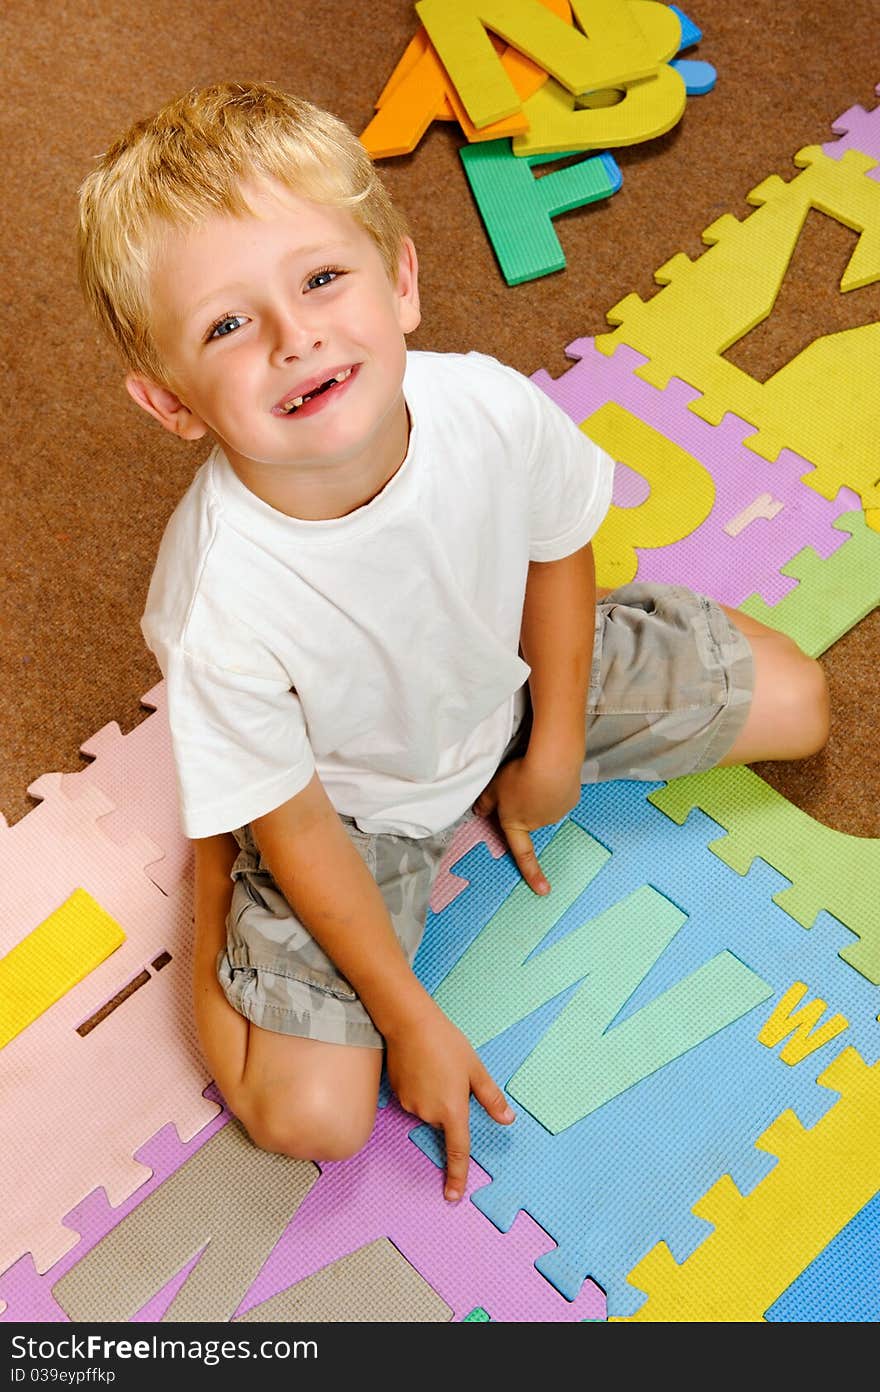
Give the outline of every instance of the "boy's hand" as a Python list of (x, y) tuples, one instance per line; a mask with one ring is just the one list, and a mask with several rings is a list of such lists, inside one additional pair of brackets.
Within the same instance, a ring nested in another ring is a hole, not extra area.
[(524, 879), (536, 893), (544, 895), (550, 892), (550, 885), (542, 871), (529, 832), (560, 820), (577, 805), (581, 793), (580, 774), (582, 756), (565, 768), (552, 768), (529, 760), (528, 752), (522, 758), (511, 760), (500, 769), (474, 804), (473, 811), (484, 817), (495, 811), (513, 857)]
[(489, 1074), (465, 1036), (429, 997), (424, 1006), (399, 1035), (386, 1036), (386, 1063), (389, 1081), (403, 1108), (443, 1131), (446, 1151), (446, 1175), (444, 1197), (451, 1201), (460, 1199), (466, 1187), (470, 1150), (469, 1105), (472, 1092), (492, 1119), (502, 1124), (510, 1124), (515, 1115), (501, 1090)]

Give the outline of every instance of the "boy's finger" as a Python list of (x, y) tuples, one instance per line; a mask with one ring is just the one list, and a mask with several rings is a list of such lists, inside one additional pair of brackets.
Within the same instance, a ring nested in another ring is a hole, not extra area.
[(493, 781), (484, 790), (476, 800), (473, 805), (473, 810), (477, 816), (486, 816), (493, 810), (497, 803), (497, 797)]
[(511, 852), (523, 878), (536, 893), (544, 895), (550, 892), (550, 886), (540, 867), (529, 833), (521, 828), (503, 827)]
[(446, 1163), (446, 1178), (444, 1196), (448, 1201), (455, 1201), (461, 1198), (465, 1190), (467, 1180), (470, 1151), (469, 1131), (467, 1123), (467, 1111), (464, 1112), (465, 1120), (463, 1125), (459, 1120), (449, 1123), (445, 1129)]
[(472, 1081), (472, 1090), (474, 1095), (492, 1119), (502, 1124), (508, 1124), (515, 1119), (515, 1114), (501, 1089), (487, 1071), (476, 1072)]

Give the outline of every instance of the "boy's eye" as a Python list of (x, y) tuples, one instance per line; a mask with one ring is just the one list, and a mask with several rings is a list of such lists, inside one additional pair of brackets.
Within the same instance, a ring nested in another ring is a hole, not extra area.
[(309, 277), (306, 283), (306, 288), (310, 290), (320, 288), (329, 284), (336, 280), (343, 272), (333, 268), (327, 267), (315, 273)]
[(235, 332), (245, 321), (244, 316), (231, 314), (225, 314), (212, 325), (207, 336), (208, 340), (220, 338)]

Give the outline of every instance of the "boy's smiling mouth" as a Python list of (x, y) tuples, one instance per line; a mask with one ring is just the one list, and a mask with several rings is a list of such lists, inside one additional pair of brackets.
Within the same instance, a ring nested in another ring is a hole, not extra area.
[(325, 378), (315, 378), (302, 384), (273, 407), (273, 414), (284, 416), (294, 415), (313, 404), (330, 392), (336, 392), (356, 373), (358, 364), (354, 364), (337, 370)]

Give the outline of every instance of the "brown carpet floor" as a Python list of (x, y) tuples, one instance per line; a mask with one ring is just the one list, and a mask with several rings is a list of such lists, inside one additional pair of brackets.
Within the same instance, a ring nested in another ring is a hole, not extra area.
[[(156, 548), (166, 520), (206, 449), (177, 443), (128, 402), (119, 367), (85, 315), (75, 282), (72, 243), (76, 188), (94, 158), (126, 124), (189, 86), (220, 79), (268, 78), (333, 110), (359, 132), (417, 21), (410, 0), (309, 4), (219, 0), (195, 7), (161, 0), (124, 5), (108, 0), (7, 0), (0, 17), (2, 141), (2, 333), (3, 426), (0, 502), (0, 811), (12, 824), (34, 806), (26, 787), (43, 772), (83, 767), (79, 746), (109, 720), (128, 730), (144, 716), (139, 697), (161, 678), (138, 626)], [(412, 347), (490, 352), (525, 372), (564, 370), (564, 344), (606, 328), (605, 311), (630, 291), (654, 293), (653, 270), (678, 251), (699, 255), (701, 230), (724, 212), (747, 215), (746, 193), (772, 172), (791, 179), (795, 151), (831, 138), (830, 123), (851, 105), (875, 106), (874, 85), (880, 78), (880, 2), (870, 0), (694, 0), (683, 7), (704, 32), (697, 54), (718, 69), (716, 89), (690, 101), (682, 122), (664, 138), (616, 152), (624, 188), (610, 200), (556, 221), (569, 263), (564, 271), (512, 289), (503, 283), (457, 159), (458, 127), (436, 123), (412, 156), (382, 162), (388, 185), (410, 221), (421, 256), (424, 317)], [(803, 764), (760, 765), (757, 772), (813, 816), (851, 835), (880, 836), (880, 787), (874, 755), (880, 616), (876, 610), (823, 657), (834, 697), (834, 730), (826, 751)], [(773, 321), (739, 344), (737, 363), (763, 378), (817, 335), (880, 316), (880, 285), (849, 300), (835, 290), (854, 235), (819, 213), (807, 225)]]

